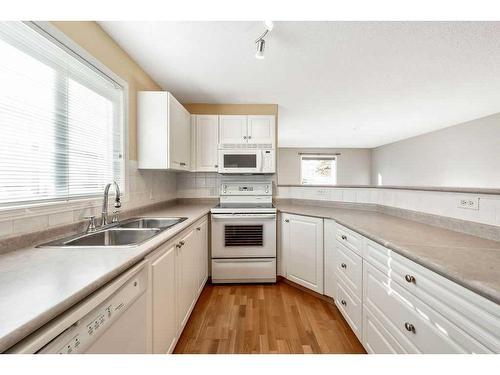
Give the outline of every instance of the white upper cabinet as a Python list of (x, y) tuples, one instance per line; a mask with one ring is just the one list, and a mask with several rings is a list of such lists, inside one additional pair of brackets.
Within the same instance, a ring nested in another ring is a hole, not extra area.
[(170, 169), (187, 171), (191, 169), (191, 135), (190, 114), (169, 92), (159, 91), (140, 91), (137, 98), (138, 104), (138, 131), (138, 165), (140, 169)]
[(247, 115), (220, 115), (219, 118), (219, 128), (220, 144), (236, 144), (247, 143)]
[(218, 148), (219, 126), (219, 116), (215, 115), (192, 115), (193, 157), (193, 171), (202, 172), (217, 172), (218, 168), (217, 162), (218, 160)]
[(228, 147), (235, 147), (231, 145), (254, 144), (264, 144), (271, 148), (275, 147), (275, 115), (221, 115), (219, 118), (219, 144)]
[(259, 144), (267, 144), (274, 148), (275, 138), (275, 116), (267, 115), (249, 115), (247, 121), (247, 137), (248, 143)]

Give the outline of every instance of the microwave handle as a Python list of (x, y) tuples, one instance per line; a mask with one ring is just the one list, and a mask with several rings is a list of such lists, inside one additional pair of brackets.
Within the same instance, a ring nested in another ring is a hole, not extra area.
[(262, 172), (263, 172), (264, 164), (264, 150), (260, 150), (259, 156), (258, 159), (257, 171)]

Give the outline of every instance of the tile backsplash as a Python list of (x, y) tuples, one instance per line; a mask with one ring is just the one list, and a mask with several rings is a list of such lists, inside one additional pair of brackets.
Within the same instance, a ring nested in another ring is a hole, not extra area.
[[(329, 188), (307, 187), (288, 186), (284, 187), (278, 187), (275, 193), (276, 198), (289, 199), (323, 200), (327, 201), (357, 203), (370, 203), (453, 218), (491, 225), (500, 226), (500, 195), (488, 194), (461, 193), (434, 191), (406, 190), (375, 188)], [(461, 198), (474, 198), (479, 197), (479, 210), (470, 210), (457, 207)]]

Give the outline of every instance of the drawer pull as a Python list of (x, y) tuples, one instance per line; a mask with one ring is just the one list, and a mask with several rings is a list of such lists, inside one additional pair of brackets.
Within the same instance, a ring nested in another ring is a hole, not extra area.
[(344, 306), (348, 305), (347, 304), (345, 300), (341, 300), (341, 304)]
[(287, 223), (289, 222), (289, 219), (287, 219), (283, 220)]
[(408, 274), (406, 275), (405, 276), (405, 280), (409, 283), (416, 283), (416, 280), (414, 276)]
[(342, 235), (341, 237), (343, 240), (347, 240), (347, 236), (346, 235)]
[(415, 328), (413, 324), (406, 322), (405, 325), (405, 329), (410, 332), (415, 333)]
[(344, 263), (342, 263), (341, 266), (341, 268), (346, 269), (347, 267), (348, 266)]

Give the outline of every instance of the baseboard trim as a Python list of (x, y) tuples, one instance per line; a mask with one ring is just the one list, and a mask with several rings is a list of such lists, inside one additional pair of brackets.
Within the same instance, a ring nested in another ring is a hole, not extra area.
[(325, 295), (320, 294), (294, 282), (289, 280), (282, 276), (278, 275), (277, 278), (277, 282), (283, 282), (295, 288), (312, 295), (322, 300), (331, 304), (334, 304), (334, 300), (330, 297)]

